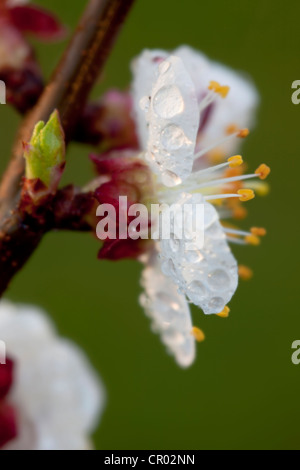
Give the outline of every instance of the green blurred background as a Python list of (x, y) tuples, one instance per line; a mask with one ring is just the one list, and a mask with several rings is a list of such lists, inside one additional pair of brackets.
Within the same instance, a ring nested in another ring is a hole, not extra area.
[[(262, 160), (272, 166), (272, 193), (267, 197), (249, 202), (250, 216), (243, 226), (260, 225), (268, 227), (268, 236), (258, 248), (249, 247), (235, 249), (239, 262), (250, 265), (256, 273), (251, 282), (241, 284), (231, 304), (231, 317), (227, 320), (205, 316), (197, 309), (193, 310), (194, 322), (204, 329), (208, 340), (198, 346), (197, 362), (188, 370), (180, 370), (166, 353), (158, 337), (151, 333), (148, 320), (138, 305), (140, 267), (137, 262), (124, 261), (117, 264), (96, 261), (98, 243), (90, 235), (62, 233), (48, 235), (25, 268), (14, 280), (7, 294), (13, 300), (40, 304), (53, 316), (61, 334), (72, 338), (84, 348), (105, 382), (108, 393), (108, 404), (100, 426), (95, 435), (96, 449), (300, 449), (300, 415), (299, 411), (300, 367), (291, 363), (291, 343), (300, 337), (299, 294), (299, 232), (298, 209), (300, 107), (291, 103), (291, 83), (300, 77), (299, 53), (300, 47), (300, 2), (295, 0), (283, 3), (275, 0), (239, 0), (204, 2), (196, 0), (175, 1), (171, 0), (138, 0), (123, 30), (106, 69), (104, 80), (94, 92), (94, 97), (110, 86), (124, 87), (130, 82), (129, 61), (145, 47), (173, 48), (180, 44), (186, 43), (235, 68), (247, 71), (253, 78), (261, 95), (258, 125), (245, 144), (243, 154), (253, 170)], [(69, 160), (64, 182), (85, 183), (93, 173), (87, 158), (89, 148), (72, 145), (69, 149)], [(8, 106), (1, 106), (0, 122), (2, 151), (1, 168), (5, 166), (19, 118)], [(85, 3), (79, 0), (49, 0), (37, 2), (54, 10), (70, 28), (74, 27)], [(65, 46), (62, 42), (54, 45), (36, 45), (47, 77), (55, 66)]]

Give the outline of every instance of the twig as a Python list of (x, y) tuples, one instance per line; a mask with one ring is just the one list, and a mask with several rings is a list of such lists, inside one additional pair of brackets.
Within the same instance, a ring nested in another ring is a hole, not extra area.
[(46, 225), (35, 226), (33, 219), (23, 220), (18, 210), (21, 183), (24, 172), (24, 162), (22, 148), (22, 141), (29, 141), (35, 125), (39, 120), (47, 120), (51, 113), (55, 108), (59, 110), (67, 141), (71, 140), (73, 131), (91, 89), (100, 73), (112, 47), (115, 39), (134, 0), (90, 0), (88, 5), (68, 47), (52, 79), (35, 107), (24, 120), (19, 131), (11, 160), (0, 184), (0, 296), (3, 294), (12, 278), (26, 262), (38, 245), (48, 228)]

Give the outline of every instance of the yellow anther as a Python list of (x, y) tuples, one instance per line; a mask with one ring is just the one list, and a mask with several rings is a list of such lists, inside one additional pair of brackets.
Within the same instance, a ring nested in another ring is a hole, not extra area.
[(255, 196), (255, 194), (253, 190), (251, 189), (241, 189), (236, 192), (240, 195), (240, 201), (245, 202), (250, 200), (254, 198)]
[(223, 98), (226, 98), (230, 90), (230, 87), (228, 86), (221, 86), (218, 82), (214, 81), (211, 81), (209, 86), (208, 89), (213, 91), (218, 94)]
[(244, 265), (240, 265), (238, 269), (238, 272), (239, 276), (241, 279), (246, 281), (251, 279), (253, 276), (253, 271), (248, 267)]
[(259, 237), (255, 235), (251, 234), (252, 235), (247, 235), (245, 238), (245, 242), (249, 244), (254, 246), (258, 246), (260, 243), (261, 242)]
[(239, 127), (235, 124), (231, 124), (229, 125), (228, 125), (225, 131), (226, 134), (229, 135), (233, 134), (239, 131)]
[(228, 318), (229, 316), (230, 310), (231, 309), (227, 306), (226, 305), (222, 312), (218, 313), (217, 316), (219, 316), (221, 318)]
[(261, 180), (265, 180), (267, 178), (271, 171), (270, 167), (269, 167), (265, 164), (261, 164), (257, 169), (255, 172), (256, 176), (257, 174)]
[(212, 90), (216, 92), (220, 87), (220, 86), (219, 82), (214, 81), (210, 81), (208, 88), (210, 90)]
[(228, 159), (229, 167), (232, 168), (238, 167), (243, 164), (243, 160), (241, 155), (235, 155), (237, 156), (233, 156), (229, 158)]
[(240, 131), (237, 136), (241, 138), (246, 138), (249, 134), (250, 133), (249, 129), (246, 128), (241, 130)]
[(205, 340), (205, 336), (202, 330), (197, 327), (193, 327), (191, 333), (193, 335), (197, 342), (203, 342)]
[(267, 232), (265, 228), (256, 227), (252, 227), (254, 228), (251, 228), (251, 234), (257, 236), (261, 237), (266, 235)]
[(220, 96), (224, 99), (226, 98), (230, 90), (230, 87), (228, 86), (221, 86), (218, 92)]

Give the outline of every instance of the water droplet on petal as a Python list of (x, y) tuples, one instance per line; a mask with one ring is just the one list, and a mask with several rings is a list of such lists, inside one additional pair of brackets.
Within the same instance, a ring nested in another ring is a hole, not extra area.
[(169, 187), (177, 186), (178, 185), (182, 183), (182, 179), (173, 172), (168, 170), (166, 171), (164, 171), (162, 175), (162, 180), (163, 184)]
[(157, 115), (165, 119), (169, 119), (183, 112), (184, 108), (184, 101), (180, 91), (176, 85), (162, 87), (155, 95), (153, 99), (153, 108)]
[(188, 250), (186, 251), (184, 256), (186, 261), (189, 263), (197, 263), (203, 260), (204, 258), (201, 252), (195, 249), (196, 250)]
[(224, 290), (228, 288), (230, 284), (230, 278), (228, 275), (224, 270), (220, 269), (217, 269), (213, 271), (208, 275), (208, 282), (210, 287), (215, 290)]
[(182, 147), (185, 143), (186, 141), (186, 137), (183, 130), (178, 126), (173, 124), (170, 124), (170, 125), (163, 129), (162, 133), (161, 134), (161, 142), (164, 147), (169, 150), (177, 150)]
[(209, 309), (215, 312), (216, 313), (218, 313), (222, 311), (224, 307), (224, 299), (220, 297), (213, 297), (210, 301), (208, 305)]
[(198, 299), (199, 302), (206, 296), (207, 292), (205, 285), (200, 281), (196, 280), (192, 282), (191, 283), (188, 288), (193, 296)]

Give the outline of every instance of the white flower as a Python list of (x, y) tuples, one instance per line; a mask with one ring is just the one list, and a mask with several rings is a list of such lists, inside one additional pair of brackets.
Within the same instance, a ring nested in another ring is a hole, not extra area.
[(140, 301), (147, 314), (152, 320), (152, 325), (153, 331), (161, 334), (161, 339), (171, 353), (175, 356), (177, 363), (183, 367), (187, 367), (193, 362), (195, 355), (195, 349), (194, 338), (191, 334), (192, 328), (191, 318), (189, 306), (184, 295), (180, 294), (172, 280), (167, 277), (162, 273), (160, 263), (155, 251), (147, 261), (147, 267), (144, 269), (142, 277), (142, 286), (144, 287), (145, 293), (141, 295)]
[(6, 343), (7, 355), (14, 363), (14, 376), (13, 385), (7, 398), (14, 409), (17, 417), (17, 437), (9, 442), (5, 448), (12, 450), (77, 450), (90, 448), (89, 437), (97, 424), (105, 403), (105, 392), (101, 381), (94, 372), (85, 356), (77, 346), (69, 341), (59, 337), (50, 321), (43, 311), (33, 306), (16, 305), (3, 300), (0, 304), (0, 339)]
[[(180, 365), (187, 366), (193, 362), (194, 354), (193, 333), (198, 339), (203, 337), (198, 330), (192, 332), (188, 301), (197, 305), (207, 314), (221, 314), (228, 311), (226, 306), (237, 288), (238, 280), (238, 265), (229, 248), (227, 241), (233, 239), (240, 243), (254, 243), (263, 230), (257, 229), (253, 233), (223, 228), (219, 218), (231, 217), (232, 211), (226, 204), (229, 198), (244, 201), (252, 199), (254, 195), (251, 189), (240, 189), (230, 192), (230, 186), (253, 177), (265, 178), (270, 170), (263, 164), (254, 174), (225, 177), (228, 169), (239, 167), (243, 162), (242, 157), (237, 155), (225, 160), (226, 152), (236, 151), (240, 140), (250, 132), (242, 127), (253, 125), (258, 96), (254, 87), (249, 81), (227, 68), (209, 60), (204, 56), (187, 47), (181, 47), (170, 55), (162, 50), (144, 51), (133, 63), (134, 80), (133, 85), (134, 108), (141, 147), (144, 151), (142, 155), (156, 176), (156, 190), (159, 202), (182, 206), (188, 203), (192, 214), (196, 209), (197, 204), (204, 204), (204, 245), (199, 246), (195, 237), (192, 242), (192, 250), (190, 240), (177, 238), (175, 225), (170, 240), (161, 240), (157, 247), (156, 261), (151, 261), (144, 271), (142, 284), (146, 292), (142, 297), (142, 304), (154, 321), (154, 325)], [(208, 201), (222, 200), (226, 203), (218, 209)], [(211, 161), (217, 149), (220, 161), (212, 167)]]

